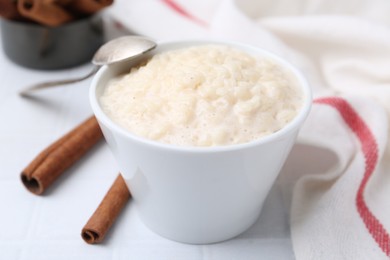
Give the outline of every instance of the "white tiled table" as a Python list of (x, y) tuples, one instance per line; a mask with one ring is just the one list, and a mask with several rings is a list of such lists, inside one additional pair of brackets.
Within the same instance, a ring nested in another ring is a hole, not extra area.
[(170, 241), (151, 232), (140, 220), (135, 208), (129, 203), (101, 245), (88, 245), (80, 237), (81, 229), (95, 209), (117, 175), (117, 167), (106, 145), (102, 142), (62, 176), (44, 196), (36, 196), (25, 190), (20, 181), (20, 172), (39, 152), (66, 132), (92, 114), (88, 101), (88, 88), (90, 80), (69, 86), (56, 88), (40, 92), (35, 99), (23, 99), (17, 95), (18, 90), (29, 84), (46, 80), (74, 77), (87, 73), (92, 67), (88, 64), (67, 70), (55, 71), (38, 71), (24, 68), (10, 62), (1, 49), (0, 54), (0, 260), (53, 259), (110, 259), (114, 260), (125, 259), (282, 259), (294, 259), (289, 235), (288, 214), (283, 201), (282, 194), (277, 184), (272, 190), (265, 204), (261, 217), (251, 229), (234, 239), (221, 243), (209, 245), (188, 245)]

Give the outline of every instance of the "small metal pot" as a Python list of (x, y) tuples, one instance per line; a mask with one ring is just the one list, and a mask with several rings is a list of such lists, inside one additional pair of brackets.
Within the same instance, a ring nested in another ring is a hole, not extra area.
[(103, 33), (103, 24), (101, 15), (98, 14), (72, 22), (56, 27), (48, 27), (37, 24), (0, 19), (3, 49), (6, 55), (9, 59), (22, 66), (35, 69), (50, 70), (68, 68), (90, 61), (96, 50), (102, 45), (104, 40)]

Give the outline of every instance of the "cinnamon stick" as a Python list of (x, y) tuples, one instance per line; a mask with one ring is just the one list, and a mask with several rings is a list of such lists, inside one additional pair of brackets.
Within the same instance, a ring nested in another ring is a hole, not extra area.
[(104, 238), (106, 234), (131, 196), (129, 191), (120, 173), (101, 202), (96, 210), (83, 228), (81, 235), (84, 241), (89, 244), (93, 244), (100, 243)]
[(113, 0), (98, 0), (100, 1), (92, 0), (78, 0), (74, 1), (71, 1), (69, 5), (70, 9), (74, 10), (80, 13), (87, 14), (92, 14), (97, 12), (106, 7), (111, 5), (113, 2)]
[(77, 0), (45, 0), (56, 4), (57, 4), (61, 6), (65, 6), (69, 4), (73, 1), (79, 1)]
[(42, 194), (61, 174), (79, 159), (94, 145), (103, 137), (101, 130), (95, 117), (91, 117), (85, 121), (74, 129), (42, 151), (21, 173), (21, 180), (25, 187), (31, 192), (38, 195)]
[(58, 26), (70, 21), (74, 19), (74, 18), (67, 10), (51, 1), (35, 0), (18, 0), (18, 10), (21, 15), (34, 21), (47, 26)]
[(17, 7), (17, 3), (16, 0), (0, 0), (0, 16), (2, 16), (4, 18), (12, 20), (16, 20), (20, 18), (21, 18), (21, 16), (18, 11)]

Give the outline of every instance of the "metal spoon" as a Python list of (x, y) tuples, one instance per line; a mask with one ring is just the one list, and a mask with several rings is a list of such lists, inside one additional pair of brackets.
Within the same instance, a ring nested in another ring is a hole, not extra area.
[(157, 44), (149, 39), (139, 36), (124, 36), (112, 40), (106, 43), (99, 48), (93, 57), (92, 62), (95, 66), (91, 72), (84, 76), (79, 78), (62, 80), (45, 82), (32, 85), (18, 93), (22, 96), (27, 96), (33, 91), (46, 88), (63, 85), (70, 84), (82, 81), (94, 75), (98, 70), (100, 66), (113, 64), (126, 61), (134, 58), (146, 53), (155, 48)]

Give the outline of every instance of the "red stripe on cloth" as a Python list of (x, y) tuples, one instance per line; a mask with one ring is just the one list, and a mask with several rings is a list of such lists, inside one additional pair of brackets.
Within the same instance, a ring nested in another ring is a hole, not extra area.
[(160, 0), (164, 3), (174, 11), (179, 14), (191, 20), (204, 27), (207, 27), (207, 23), (204, 21), (194, 16), (173, 0)]
[(313, 102), (320, 104), (326, 104), (336, 108), (344, 120), (350, 128), (356, 135), (360, 141), (362, 150), (365, 158), (365, 170), (363, 178), (359, 186), (356, 196), (356, 205), (360, 216), (369, 232), (379, 246), (386, 255), (390, 257), (390, 238), (389, 234), (382, 224), (369, 209), (364, 198), (364, 193), (366, 186), (376, 167), (378, 159), (378, 147), (375, 138), (369, 128), (363, 120), (348, 102), (344, 99), (336, 97), (331, 97), (329, 98), (323, 98), (317, 99)]

